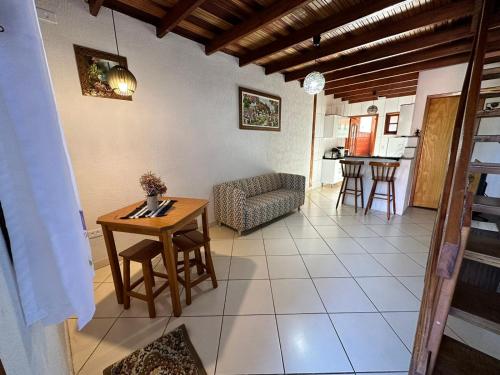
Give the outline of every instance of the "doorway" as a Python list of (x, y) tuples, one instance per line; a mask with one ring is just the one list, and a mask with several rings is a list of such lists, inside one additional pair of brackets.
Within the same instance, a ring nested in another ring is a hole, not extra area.
[(350, 156), (372, 156), (374, 148), (376, 134), (376, 130), (378, 119), (378, 115), (365, 115), (363, 116), (355, 116), (350, 118), (349, 136), (346, 142), (346, 148)]
[(428, 97), (424, 117), (419, 155), (417, 159), (415, 180), (413, 188), (414, 190), (412, 201), (412, 206), (434, 209), (438, 208), (440, 198), (444, 187), (444, 183), (446, 174), (452, 135), (460, 96), (454, 95), (452, 96), (446, 96)]

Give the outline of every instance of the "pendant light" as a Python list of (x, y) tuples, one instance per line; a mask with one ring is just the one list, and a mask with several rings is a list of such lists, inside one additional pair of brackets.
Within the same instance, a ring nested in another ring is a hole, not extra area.
[[(121, 96), (130, 96), (134, 93), (136, 89), (137, 83), (135, 76), (125, 67), (120, 65), (116, 65), (110, 69), (107, 75), (107, 80), (114, 93)], [(115, 40), (117, 52), (117, 55), (120, 56), (119, 51), (116, 30), (114, 15), (114, 11), (111, 10)]]
[[(367, 113), (371, 115), (373, 115), (377, 113), (378, 112), (378, 108), (375, 104), (374, 106), (374, 100), (373, 100), (371, 105), (367, 108)], [(376, 95), (376, 91), (373, 91), (373, 95), (379, 97)]]
[[(306, 76), (304, 80), (304, 89), (308, 94), (315, 95), (322, 91), (325, 85), (325, 78), (323, 74), (317, 71), (313, 71)], [(313, 46), (318, 49), (320, 45), (320, 39), (322, 38), (318, 35), (313, 37)]]

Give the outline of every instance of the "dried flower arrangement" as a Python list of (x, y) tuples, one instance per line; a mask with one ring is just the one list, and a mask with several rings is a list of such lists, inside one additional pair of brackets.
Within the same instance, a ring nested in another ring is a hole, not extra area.
[(156, 196), (160, 194), (166, 194), (167, 188), (165, 184), (160, 178), (150, 171), (141, 176), (139, 181), (142, 188), (145, 192), (147, 196)]

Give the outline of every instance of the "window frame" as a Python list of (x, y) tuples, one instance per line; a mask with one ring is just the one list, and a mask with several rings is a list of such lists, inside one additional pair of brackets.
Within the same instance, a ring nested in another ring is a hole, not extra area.
[[(386, 113), (386, 116), (384, 130), (384, 135), (396, 135), (399, 126), (400, 116), (400, 112), (389, 112), (391, 113)], [(392, 116), (396, 116), (397, 115), (398, 116), (398, 120), (396, 124), (396, 130), (393, 131), (389, 130), (389, 126), (395, 123), (390, 123), (390, 120)]]

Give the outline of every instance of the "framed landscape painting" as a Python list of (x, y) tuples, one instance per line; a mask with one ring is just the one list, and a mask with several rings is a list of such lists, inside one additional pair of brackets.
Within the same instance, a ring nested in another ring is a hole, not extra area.
[(239, 90), (239, 115), (240, 113), (239, 126), (240, 129), (253, 130), (280, 131), (281, 127), (281, 98), (276, 96), (240, 87)]
[(101, 51), (80, 46), (74, 44), (74, 49), (79, 77), (82, 91), (82, 95), (114, 99), (127, 100), (132, 100), (132, 96), (121, 96), (114, 93), (107, 81), (107, 74), (111, 68), (116, 65), (120, 65), (127, 68), (127, 60), (125, 57)]

